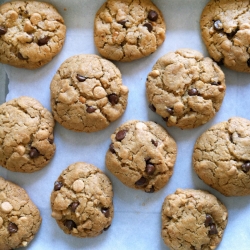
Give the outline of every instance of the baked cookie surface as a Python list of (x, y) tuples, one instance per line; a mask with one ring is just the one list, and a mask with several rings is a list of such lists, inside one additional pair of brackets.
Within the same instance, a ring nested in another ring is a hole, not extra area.
[(201, 135), (195, 143), (193, 155), (193, 166), (195, 171), (204, 182), (226, 196), (241, 196), (250, 194), (250, 121), (240, 117), (233, 117), (227, 121), (219, 123), (213, 126)]
[(124, 112), (127, 105), (128, 89), (126, 86), (122, 85), (122, 79), (120, 71), (112, 62), (95, 55), (77, 55), (67, 59), (59, 68), (51, 83), (51, 104), (54, 117), (61, 125), (70, 130), (86, 132), (93, 132), (101, 130), (107, 127), (112, 122), (118, 119)]
[(151, 109), (162, 117), (166, 122), (167, 126), (176, 126), (182, 129), (189, 129), (197, 127), (204, 124), (214, 117), (219, 110), (224, 98), (226, 87), (224, 74), (217, 64), (213, 62), (210, 58), (204, 57), (200, 52), (190, 49), (180, 49), (176, 51), (168, 53), (159, 59), (153, 67), (152, 71), (148, 75), (146, 83), (147, 96)]
[(249, 54), (250, 36), (250, 6), (248, 0), (210, 0), (201, 14), (200, 25), (202, 37), (204, 42), (211, 57), (217, 62), (223, 64), (230, 69), (242, 72), (250, 72), (250, 58)]
[(59, 53), (64, 43), (66, 32), (66, 27), (63, 18), (51, 4), (37, 1), (14, 1), (5, 3), (0, 6), (0, 63), (9, 64), (16, 67), (31, 69), (35, 69), (40, 67), (51, 61), (53, 57)]
[(113, 174), (125, 185), (131, 188), (143, 190), (148, 193), (152, 193), (157, 191), (164, 187), (172, 175), (177, 153), (177, 145), (173, 138), (168, 134), (166, 130), (159, 125), (153, 122), (144, 122), (133, 120), (125, 123), (116, 129), (116, 131), (111, 136), (111, 143), (109, 149), (106, 154), (106, 166), (110, 171)]
[(100, 54), (105, 58), (118, 61), (132, 61), (149, 55), (156, 51), (159, 46), (164, 42), (166, 27), (162, 14), (158, 8), (149, 0), (145, 0), (141, 1), (137, 0), (107, 0), (98, 11), (95, 18), (94, 31), (94, 36), (95, 44)]
[(112, 201), (113, 197), (112, 184), (106, 175), (99, 169), (93, 165), (81, 162), (76, 163), (71, 165), (63, 171), (57, 180), (54, 184), (54, 189), (51, 195), (51, 201), (52, 215), (61, 229), (67, 234), (78, 237), (94, 237), (107, 230), (110, 226), (112, 221), (114, 210)]
[(37, 171), (46, 166), (52, 158), (55, 152), (55, 148), (53, 132), (55, 123), (52, 114), (36, 100), (30, 97), (24, 96), (17, 98), (0, 105), (0, 166), (7, 168), (9, 170), (17, 172), (32, 172)]
[(166, 245), (172, 250), (180, 250), (195, 249), (208, 250), (215, 249), (222, 239), (224, 229), (226, 228), (228, 215), (226, 207), (213, 195), (205, 191), (188, 189), (184, 190), (178, 188), (175, 193), (166, 197), (162, 206), (162, 237)]
[(0, 178), (0, 250), (9, 250), (21, 247), (26, 247), (34, 237), (39, 229), (42, 220), (38, 209), (33, 203), (24, 189), (13, 183), (8, 181), (1, 177)]

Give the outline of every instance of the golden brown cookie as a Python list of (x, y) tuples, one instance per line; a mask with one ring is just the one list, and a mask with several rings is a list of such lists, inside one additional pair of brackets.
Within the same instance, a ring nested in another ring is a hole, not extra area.
[(55, 120), (67, 129), (84, 132), (93, 132), (101, 130), (107, 127), (112, 122), (118, 119), (124, 112), (127, 106), (128, 88), (122, 84), (122, 78), (119, 69), (111, 62), (96, 55), (77, 55), (69, 58), (60, 66), (51, 83), (51, 102), (52, 110)]
[(241, 196), (250, 194), (250, 121), (240, 117), (234, 117), (226, 121), (219, 123), (213, 126), (201, 135), (195, 143), (193, 155), (193, 165), (194, 169), (200, 178), (207, 184), (226, 196)]
[(26, 247), (35, 236), (40, 226), (42, 220), (38, 209), (33, 203), (24, 189), (11, 182), (8, 181), (1, 177), (0, 178), (0, 250), (9, 250), (21, 247)]
[(94, 237), (107, 230), (110, 226), (112, 221), (114, 210), (112, 201), (113, 197), (112, 184), (106, 175), (99, 169), (93, 165), (81, 162), (76, 163), (71, 165), (63, 171), (57, 180), (54, 184), (54, 189), (51, 195), (51, 201), (52, 215), (61, 229), (67, 234), (78, 237)]
[(208, 250), (215, 249), (222, 239), (223, 233), (227, 224), (228, 213), (226, 207), (213, 195), (205, 191), (189, 189), (183, 190), (178, 188), (175, 193), (166, 197), (162, 206), (162, 237), (166, 245), (172, 250), (180, 250), (195, 249)]
[(161, 11), (149, 0), (137, 1), (139, 0), (107, 0), (98, 11), (95, 18), (94, 33), (94, 38), (97, 49), (102, 56), (108, 59), (119, 61), (130, 61), (144, 57), (149, 55), (156, 51), (159, 46), (164, 42), (166, 27)]
[(0, 6), (0, 62), (21, 68), (34, 69), (41, 67), (51, 61), (60, 51), (64, 43), (66, 32), (66, 27), (64, 24), (64, 20), (54, 7), (49, 3), (34, 1), (14, 1), (5, 3)]
[(204, 56), (198, 51), (190, 49), (180, 49), (174, 52), (171, 52), (163, 56), (157, 61), (152, 70), (148, 75), (146, 83), (147, 93), (147, 97), (150, 104), (149, 107), (166, 121), (167, 126), (176, 126), (182, 129), (191, 129), (203, 125), (213, 118), (219, 110), (224, 98), (226, 88), (225, 81), (225, 77), (223, 72), (218, 65), (209, 58)]
[(125, 185), (132, 188), (143, 190), (148, 193), (152, 193), (157, 191), (164, 187), (172, 175), (177, 153), (177, 145), (173, 138), (168, 134), (166, 130), (159, 125), (151, 121), (147, 122), (133, 120), (127, 122), (119, 127), (111, 136), (111, 143), (106, 155), (106, 167)]
[(55, 152), (55, 148), (53, 132), (55, 123), (52, 114), (47, 109), (43, 107), (41, 103), (30, 97), (24, 96), (17, 98), (0, 105), (0, 165), (12, 171), (19, 172), (26, 172), (28, 173), (40, 170), (48, 164), (52, 158)]
[(230, 69), (242, 72), (250, 72), (250, 58), (249, 54), (250, 36), (250, 5), (248, 0), (210, 0), (204, 9), (201, 15), (200, 24), (202, 37), (204, 42), (211, 57), (217, 62), (224, 65)]

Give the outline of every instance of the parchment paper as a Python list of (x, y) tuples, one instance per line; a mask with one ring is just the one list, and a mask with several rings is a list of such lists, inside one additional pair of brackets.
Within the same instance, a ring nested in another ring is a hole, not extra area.
[[(249, 197), (226, 197), (206, 185), (197, 177), (192, 168), (192, 152), (195, 141), (208, 128), (233, 116), (241, 116), (249, 119), (250, 74), (238, 73), (222, 67), (226, 76), (227, 92), (222, 106), (216, 117), (208, 123), (196, 129), (183, 131), (177, 128), (167, 128), (163, 120), (149, 109), (145, 92), (145, 83), (147, 75), (159, 57), (170, 51), (174, 51), (180, 48), (192, 48), (208, 55), (201, 39), (199, 21), (202, 10), (208, 0), (155, 0), (154, 3), (162, 10), (167, 26), (166, 39), (163, 45), (151, 56), (129, 63), (115, 63), (121, 71), (123, 76), (123, 82), (130, 90), (127, 109), (123, 116), (103, 131), (89, 134), (69, 131), (57, 124), (55, 130), (56, 153), (50, 164), (40, 171), (30, 174), (12, 172), (0, 167), (0, 175), (16, 183), (26, 189), (31, 198), (40, 210), (43, 220), (40, 230), (27, 249), (32, 250), (56, 249), (69, 250), (75, 249), (106, 250), (143, 250), (147, 249), (154, 250), (168, 249), (161, 238), (161, 207), (164, 199), (167, 195), (175, 192), (177, 188), (191, 188), (208, 190), (222, 201), (227, 207), (229, 211), (229, 221), (222, 241), (217, 250), (246, 250), (250, 249), (250, 210)], [(141, 191), (131, 189), (125, 186), (112, 175), (105, 167), (105, 155), (110, 143), (110, 136), (119, 125), (131, 119), (135, 119), (144, 121), (151, 120), (161, 124), (176, 140), (178, 147), (178, 155), (173, 175), (168, 184), (159, 192), (152, 194), (147, 194)], [(51, 216), (50, 197), (54, 182), (63, 170), (76, 161), (82, 161), (91, 163), (103, 170), (112, 181), (114, 193), (114, 206), (115, 212), (112, 224), (108, 231), (95, 238), (78, 238), (64, 234)], [(50, 2), (56, 7), (64, 18), (67, 26), (67, 36), (65, 44), (61, 53), (45, 66), (36, 70), (28, 70), (5, 66), (6, 71), (10, 80), (8, 100), (24, 95), (34, 97), (50, 110), (50, 81), (62, 62), (69, 57), (80, 53), (93, 54), (98, 54), (93, 41), (93, 26), (95, 13), (105, 0), (52, 0)]]

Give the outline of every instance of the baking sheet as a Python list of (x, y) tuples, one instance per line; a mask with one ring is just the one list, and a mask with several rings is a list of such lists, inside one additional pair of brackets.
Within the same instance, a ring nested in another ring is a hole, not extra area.
[[(233, 116), (240, 116), (250, 119), (248, 108), (250, 92), (250, 74), (235, 72), (222, 67), (226, 76), (227, 92), (222, 106), (216, 117), (208, 123), (196, 129), (184, 131), (177, 128), (167, 128), (161, 118), (150, 110), (146, 98), (145, 81), (148, 73), (158, 58), (168, 52), (183, 48), (192, 48), (208, 55), (200, 37), (199, 20), (203, 8), (208, 0), (154, 0), (155, 4), (162, 10), (167, 26), (166, 39), (163, 45), (151, 56), (129, 63), (115, 63), (121, 71), (123, 76), (123, 82), (130, 90), (127, 109), (123, 116), (103, 131), (89, 134), (70, 131), (57, 124), (55, 130), (56, 153), (50, 164), (40, 171), (32, 174), (14, 173), (0, 167), (0, 175), (12, 181), (25, 188), (31, 198), (40, 210), (43, 220), (40, 230), (27, 249), (32, 250), (57, 249), (70, 250), (74, 249), (117, 250), (130, 249), (143, 250), (147, 249), (154, 250), (168, 249), (161, 238), (161, 206), (165, 197), (169, 194), (174, 193), (177, 188), (191, 188), (208, 190), (222, 201), (227, 207), (229, 211), (229, 221), (222, 241), (217, 250), (233, 249), (248, 250), (250, 245), (250, 210), (249, 197), (226, 197), (204, 184), (197, 176), (192, 169), (192, 152), (194, 144), (198, 136), (214, 124), (224, 121)], [(152, 194), (147, 194), (141, 191), (130, 189), (117, 180), (105, 167), (105, 155), (110, 143), (110, 136), (119, 125), (131, 119), (155, 121), (165, 127), (178, 143), (178, 154), (173, 175), (168, 184), (159, 192)], [(114, 193), (114, 206), (115, 212), (112, 226), (100, 236), (93, 238), (77, 238), (64, 234), (51, 216), (50, 197), (54, 182), (63, 170), (71, 164), (78, 161), (82, 161), (91, 163), (103, 170), (112, 181)], [(67, 26), (67, 35), (65, 44), (61, 53), (45, 66), (36, 70), (30, 70), (20, 69), (9, 66), (4, 66), (10, 80), (9, 87), (8, 100), (24, 95), (30, 96), (40, 101), (50, 111), (50, 82), (61, 63), (70, 56), (83, 53), (88, 53), (98, 54), (93, 42), (93, 25), (95, 13), (105, 0), (90, 1), (86, 0), (51, 0), (50, 2), (56, 7), (64, 18)], [(0, 83), (0, 92), (4, 91), (4, 84)]]

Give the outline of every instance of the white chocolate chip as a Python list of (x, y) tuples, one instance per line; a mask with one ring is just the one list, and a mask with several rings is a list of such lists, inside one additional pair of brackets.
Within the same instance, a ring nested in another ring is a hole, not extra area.
[(37, 25), (42, 19), (41, 15), (37, 13), (35, 13), (31, 15), (30, 20), (33, 25)]
[(157, 78), (160, 74), (159, 70), (153, 70), (152, 73), (151, 71), (149, 75), (156, 78), (156, 76)]
[(61, 220), (62, 218), (62, 214), (58, 211), (53, 211), (51, 215), (51, 216), (57, 220)]
[(81, 180), (76, 180), (73, 184), (73, 190), (78, 193), (79, 192), (81, 192), (84, 188), (84, 182)]
[(105, 90), (103, 90), (105, 89), (99, 86), (98, 86), (94, 88), (93, 93), (95, 97), (100, 99), (105, 97), (107, 95)]
[(23, 247), (25, 247), (29, 244), (25, 241), (23, 241), (22, 244)]
[(130, 91), (129, 90), (126, 86), (122, 85), (124, 86), (121, 86), (121, 94), (126, 94)]
[(25, 147), (21, 145), (20, 145), (18, 147), (17, 145), (16, 151), (20, 154), (18, 155), (22, 155), (20, 156), (24, 155), (25, 151)]
[(1, 208), (2, 212), (6, 213), (10, 213), (12, 211), (13, 207), (9, 202), (4, 202), (1, 204)]
[(144, 124), (145, 123), (140, 122), (136, 123), (136, 129), (141, 130), (148, 130), (148, 127)]

